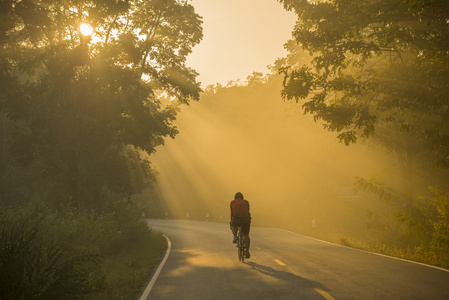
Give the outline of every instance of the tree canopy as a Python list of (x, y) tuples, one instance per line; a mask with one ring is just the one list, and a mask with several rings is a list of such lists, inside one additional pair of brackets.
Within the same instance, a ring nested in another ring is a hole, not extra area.
[(449, 101), (447, 95), (449, 88), (449, 2), (442, 0), (373, 0), (367, 1), (345, 0), (315, 1), (299, 0), (279, 0), (287, 10), (293, 10), (299, 17), (293, 32), (293, 36), (298, 45), (312, 57), (312, 64), (285, 64), (279, 71), (284, 74), (283, 98), (302, 101), (305, 113), (312, 113), (316, 120), (321, 120), (327, 129), (338, 132), (340, 140), (348, 144), (356, 142), (358, 138), (376, 137), (390, 148), (408, 159), (419, 153), (424, 153), (440, 166), (449, 166)]
[[(200, 87), (196, 79), (197, 73), (185, 64), (187, 56), (202, 38), (201, 18), (187, 1), (167, 0), (132, 0), (30, 1), (10, 0), (2, 2), (0, 34), (0, 110), (5, 124), (2, 136), (10, 136), (10, 141), (2, 143), (2, 148), (10, 147), (14, 160), (24, 165), (32, 165), (49, 178), (61, 195), (68, 195), (73, 205), (77, 206), (80, 200), (89, 201), (98, 196), (105, 188), (119, 194), (128, 195), (141, 189), (151, 177), (149, 162), (143, 158), (142, 153), (149, 154), (168, 137), (174, 137), (177, 131), (172, 122), (176, 116), (177, 108), (176, 104), (164, 105), (160, 99), (177, 99), (180, 104), (199, 99)], [(94, 28), (92, 36), (84, 36), (79, 29), (83, 22)]]

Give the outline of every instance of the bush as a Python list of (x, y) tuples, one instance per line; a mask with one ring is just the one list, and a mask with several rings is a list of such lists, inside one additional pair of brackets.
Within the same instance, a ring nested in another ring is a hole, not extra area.
[(147, 225), (135, 209), (127, 201), (118, 201), (114, 210), (101, 213), (92, 211), (68, 209), (60, 211), (53, 210), (42, 205), (18, 209), (0, 209), (0, 291), (1, 299), (119, 299), (135, 299), (148, 280), (154, 266), (159, 262), (166, 247), (165, 239), (160, 235), (150, 231)]
[(85, 252), (81, 254), (71, 255), (62, 247), (54, 242), (48, 244), (43, 241), (42, 234), (44, 215), (32, 214), (21, 216), (17, 219), (11, 217), (12, 211), (2, 214), (0, 229), (1, 236), (0, 242), (0, 293), (3, 299), (79, 299), (83, 296), (98, 290), (101, 285), (101, 280), (94, 280), (102, 277), (98, 272), (99, 254)]
[(430, 258), (433, 263), (449, 268), (449, 193), (444, 193), (435, 188), (430, 188), (433, 194), (432, 198), (428, 199), (428, 209), (434, 217), (430, 221), (433, 231), (429, 247)]
[[(387, 217), (382, 220), (383, 228), (377, 231), (383, 235), (377, 235), (381, 246), (385, 249), (387, 254), (414, 260), (449, 268), (449, 193), (442, 192), (436, 188), (430, 188), (431, 193), (431, 197), (420, 197), (420, 203), (408, 207), (397, 212), (395, 220)], [(380, 251), (379, 245), (375, 247), (376, 251)]]

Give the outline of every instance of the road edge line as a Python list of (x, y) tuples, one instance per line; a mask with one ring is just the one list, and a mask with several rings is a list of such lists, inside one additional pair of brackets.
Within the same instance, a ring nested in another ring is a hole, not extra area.
[(160, 273), (167, 260), (171, 250), (171, 242), (167, 236), (163, 235), (167, 241), (167, 249), (165, 255), (163, 259), (159, 265), (156, 271), (152, 277), (149, 283), (140, 297), (139, 300), (146, 300), (148, 297)]
[(340, 247), (354, 250), (356, 251), (368, 253), (384, 257), (401, 261), (415, 264), (440, 270), (445, 272), (449, 272), (449, 269), (428, 264), (411, 260), (396, 257), (374, 252), (369, 251), (361, 249), (355, 248), (350, 247), (322, 240), (304, 235), (291, 231), (284, 229), (277, 228), (280, 230), (297, 235), (313, 240), (321, 242)]

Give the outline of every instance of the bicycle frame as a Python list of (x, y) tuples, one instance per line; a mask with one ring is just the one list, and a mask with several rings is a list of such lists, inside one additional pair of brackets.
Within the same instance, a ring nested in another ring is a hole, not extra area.
[(237, 234), (238, 238), (237, 245), (238, 251), (238, 255), (239, 261), (244, 262), (246, 249), (245, 248), (245, 235), (242, 230), (242, 228), (240, 225), (237, 229)]

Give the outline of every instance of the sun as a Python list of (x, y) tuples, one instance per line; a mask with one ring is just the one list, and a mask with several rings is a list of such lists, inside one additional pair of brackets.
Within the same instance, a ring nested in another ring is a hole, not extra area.
[(87, 36), (91, 36), (93, 32), (93, 29), (89, 24), (85, 23), (81, 23), (80, 26), (80, 31), (82, 35)]

